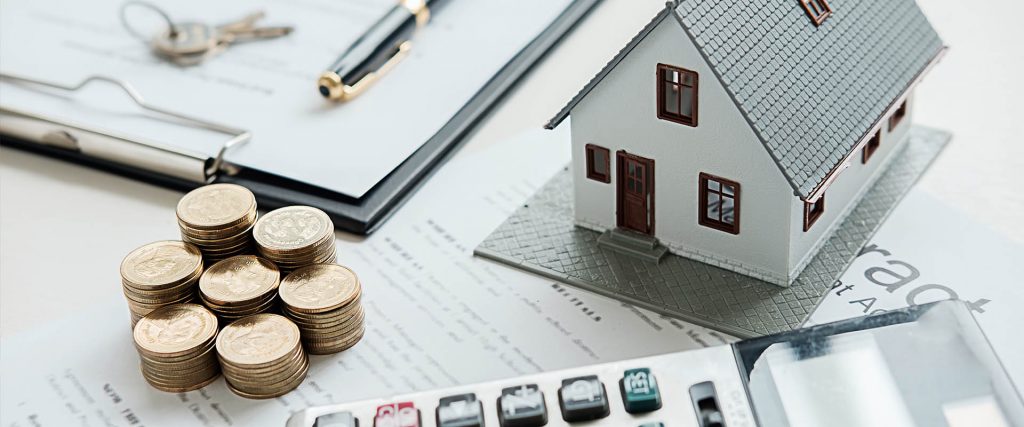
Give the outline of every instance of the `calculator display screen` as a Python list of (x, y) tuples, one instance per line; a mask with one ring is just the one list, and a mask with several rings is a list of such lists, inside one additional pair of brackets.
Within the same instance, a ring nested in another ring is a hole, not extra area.
[(1012, 426), (1024, 423), (1021, 399), (966, 306), (957, 301), (947, 301), (870, 318), (813, 327), (790, 333), (740, 342), (735, 348), (747, 375), (747, 389), (757, 416), (763, 426), (979, 426)]

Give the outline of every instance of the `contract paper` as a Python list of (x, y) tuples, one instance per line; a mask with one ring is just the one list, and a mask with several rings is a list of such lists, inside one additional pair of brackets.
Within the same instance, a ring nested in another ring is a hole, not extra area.
[[(414, 38), (412, 53), (357, 100), (342, 105), (323, 100), (317, 91), (317, 77), (345, 49), (396, 2), (392, 0), (270, 0), (235, 2), (192, 0), (154, 2), (175, 20), (224, 24), (261, 9), (267, 14), (261, 24), (294, 26), (294, 33), (278, 39), (240, 43), (195, 67), (179, 67), (154, 56), (145, 42), (132, 36), (120, 23), (121, 0), (3, 0), (0, 18), (0, 71), (71, 86), (92, 75), (103, 75), (130, 82), (152, 105), (253, 132), (253, 140), (227, 153), (228, 162), (360, 198), (448, 122), (496, 73), (563, 12), (571, 0), (457, 0), (448, 2)], [(63, 122), (84, 124), (152, 143), (202, 153), (216, 152), (226, 136), (155, 123), (115, 87), (91, 87), (72, 96), (46, 95), (7, 83), (0, 84), (1, 106), (51, 116)], [(156, 34), (162, 29), (153, 14), (135, 6), (128, 15), (139, 31)]]
[(1019, 391), (1024, 386), (1024, 343), (1021, 339), (1021, 327), (1024, 323), (1024, 289), (1021, 285), (1024, 274), (1024, 246), (1016, 243), (922, 191), (912, 189), (832, 289), (810, 318), (809, 324), (819, 324), (933, 301), (956, 298), (967, 302), (972, 312)]
[[(366, 311), (366, 336), (354, 348), (334, 356), (311, 356), (309, 377), (298, 389), (282, 397), (266, 401), (245, 400), (232, 394), (221, 379), (199, 391), (177, 394), (163, 393), (150, 387), (143, 381), (129, 329), (129, 313), (115, 286), (110, 288), (109, 303), (0, 341), (0, 395), (0, 426), (236, 426), (283, 425), (291, 412), (313, 405), (365, 399), (433, 388), (460, 385), (582, 365), (718, 345), (731, 338), (471, 256), (473, 248), (551, 176), (569, 160), (565, 136), (539, 130), (528, 138), (511, 140), (475, 153), (464, 153), (448, 164), (379, 231), (363, 241), (338, 241), (339, 261), (353, 268), (363, 284), (363, 304)], [(117, 280), (115, 276), (96, 280)]]

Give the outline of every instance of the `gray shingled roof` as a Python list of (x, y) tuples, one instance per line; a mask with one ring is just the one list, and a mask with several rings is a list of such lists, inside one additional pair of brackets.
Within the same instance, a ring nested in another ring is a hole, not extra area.
[[(820, 27), (816, 27), (796, 0), (681, 0), (675, 8), (675, 17), (694, 41), (797, 193), (806, 199), (867, 133), (869, 129), (943, 49), (943, 43), (913, 0), (829, 0), (834, 13)], [(566, 117), (570, 111), (651, 29), (646, 28), (586, 86), (547, 126), (554, 127)], [(661, 22), (662, 12), (651, 24)]]

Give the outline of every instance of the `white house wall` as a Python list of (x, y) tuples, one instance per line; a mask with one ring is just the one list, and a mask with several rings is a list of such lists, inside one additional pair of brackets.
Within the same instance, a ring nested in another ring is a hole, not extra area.
[(905, 145), (906, 136), (912, 121), (914, 101), (912, 96), (908, 96), (906, 114), (897, 127), (890, 133), (887, 118), (881, 125), (882, 132), (880, 145), (866, 164), (862, 164), (860, 152), (856, 153), (848, 168), (841, 172), (827, 189), (825, 195), (825, 211), (807, 232), (803, 231), (804, 204), (798, 197), (792, 197), (789, 229), (793, 235), (789, 238), (791, 255), (790, 273), (793, 278), (803, 269), (819, 248), (852, 210), (869, 187), (884, 171), (895, 153)]
[[(620, 150), (655, 160), (655, 236), (673, 252), (777, 283), (788, 285), (790, 221), (792, 189), (684, 31), (673, 17), (667, 17), (584, 99), (573, 109), (571, 118), (576, 221), (579, 225), (599, 231), (616, 227), (616, 177), (615, 153)], [(658, 119), (656, 109), (656, 67), (660, 62), (697, 71), (699, 75), (698, 124), (696, 128)], [(700, 171), (739, 182), (741, 186), (740, 213), (740, 233), (736, 235), (699, 225), (698, 175)], [(611, 184), (586, 179), (585, 144), (595, 144), (609, 149), (611, 154)]]

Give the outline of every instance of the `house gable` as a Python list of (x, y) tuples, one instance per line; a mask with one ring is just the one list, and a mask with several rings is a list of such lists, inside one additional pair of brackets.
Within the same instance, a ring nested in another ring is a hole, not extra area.
[[(617, 153), (622, 152), (653, 160), (655, 236), (675, 253), (781, 284), (787, 284), (789, 255), (785, 250), (751, 250), (785, 247), (789, 234), (787, 229), (792, 190), (706, 62), (675, 20), (670, 18), (648, 31), (588, 92), (573, 108), (571, 126), (576, 221), (578, 225), (601, 231), (618, 227), (617, 204), (619, 176)], [(696, 127), (658, 117), (657, 86), (659, 64), (691, 70), (699, 76), (697, 104), (699, 119)], [(701, 174), (735, 182), (742, 186), (741, 211), (737, 223), (742, 223), (742, 229), (724, 231), (701, 221)], [(609, 180), (587, 178), (586, 155), (588, 145), (608, 150), (611, 157), (611, 176)]]

